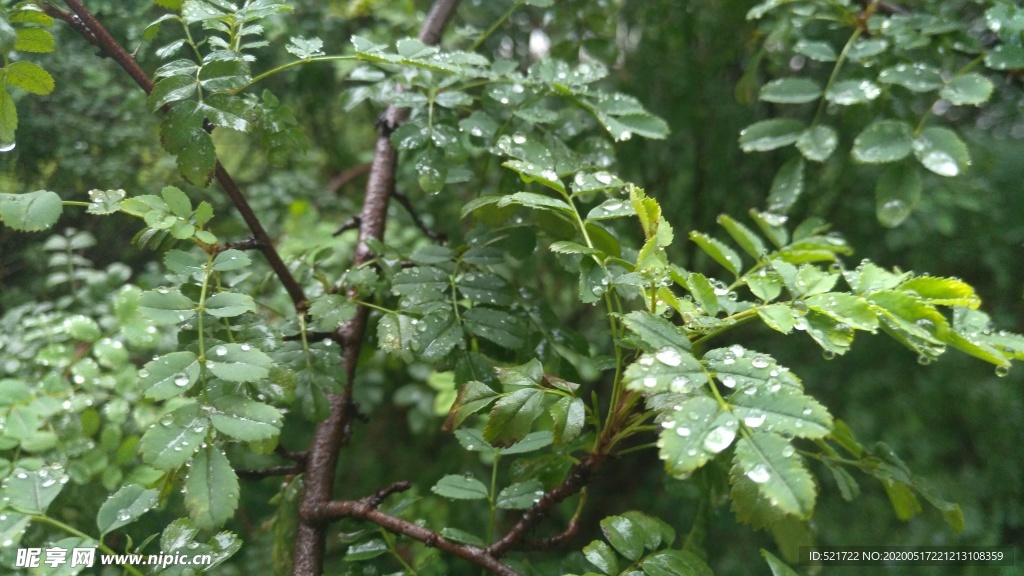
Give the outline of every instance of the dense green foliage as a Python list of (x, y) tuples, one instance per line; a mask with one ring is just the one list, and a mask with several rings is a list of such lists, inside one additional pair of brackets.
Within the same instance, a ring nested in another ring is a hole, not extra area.
[[(470, 574), (481, 569), (415, 535), (416, 525), (523, 574), (791, 574), (799, 547), (817, 544), (1019, 544), (1024, 534), (1024, 465), (1019, 457), (1024, 396), (1013, 360), (1023, 360), (1020, 248), (1024, 239), (1018, 72), (1024, 68), (1024, 8), (1002, 0), (906, 3), (797, 0), (736, 3), (533, 0), (461, 3), (439, 46), (416, 39), (427, 3), (185, 0), (93, 1), (88, 8), (153, 82), (147, 97), (107, 45), (93, 45), (64, 6), (42, 1), (6, 5), (0, 19), (0, 148), (0, 567), (13, 571), (17, 547), (96, 546), (107, 552), (212, 554), (215, 574), (290, 573), (310, 470), (301, 456), (341, 398), (352, 398), (332, 492), (337, 500), (360, 499), (407, 479), (412, 487), (384, 492), (372, 507), (405, 523), (405, 532), (349, 511), (328, 529), (324, 574)], [(357, 235), (363, 190), (378, 128), (398, 153), (384, 239)], [(370, 327), (357, 335), (355, 379), (340, 366), (351, 328), (368, 309)], [(408, 119), (390, 127), (379, 115), (388, 106), (408, 109)], [(540, 510), (543, 521), (518, 534), (515, 527)], [(274, 242), (269, 247), (251, 221), (248, 206)], [(177, 566), (128, 573), (188, 574)], [(222, 173), (233, 175), (245, 199), (234, 196)], [(569, 527), (566, 541), (544, 543)]]

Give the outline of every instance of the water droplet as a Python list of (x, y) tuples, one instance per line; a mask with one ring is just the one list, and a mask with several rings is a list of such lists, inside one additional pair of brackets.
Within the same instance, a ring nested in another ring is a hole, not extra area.
[(926, 355), (922, 354), (917, 357), (917, 363), (922, 366), (932, 364), (933, 359)]
[(46, 488), (51, 487), (57, 483), (57, 479), (50, 478), (40, 484), (44, 488)]
[(661, 426), (665, 429), (669, 429), (674, 428), (676, 424), (675, 421), (671, 420), (667, 420), (667, 421), (662, 422)]
[(767, 482), (771, 476), (769, 470), (763, 465), (759, 464), (746, 473), (746, 476), (752, 481), (759, 484)]
[(16, 142), (11, 142), (4, 144), (0, 144), (0, 153), (8, 152), (12, 150), (16, 147)]
[(673, 392), (679, 392), (677, 393), (685, 392), (691, 382), (689, 378), (685, 376), (679, 376), (674, 378), (670, 383), (670, 386)]
[(128, 522), (131, 518), (131, 514), (126, 510), (121, 510), (117, 515), (117, 520), (123, 522)]
[(754, 368), (762, 369), (769, 367), (769, 361), (763, 357), (759, 356), (753, 359), (751, 363)]
[(645, 377), (643, 380), (643, 386), (649, 388), (654, 388), (657, 384), (657, 379), (653, 377)]
[(782, 456), (787, 458), (791, 457), (795, 454), (795, 450), (792, 445), (787, 445), (787, 446), (783, 448), (782, 453), (781, 451)]
[(744, 418), (744, 424), (751, 428), (756, 428), (762, 425), (766, 419), (766, 415), (763, 413), (758, 413), (752, 412), (751, 414)]
[(681, 426), (677, 428), (676, 427), (676, 432), (679, 436), (683, 437), (687, 437), (690, 436), (691, 432), (690, 428), (689, 428), (685, 426)]
[(83, 384), (85, 381), (85, 377), (79, 374), (73, 377), (73, 382), (77, 384)]
[(1001, 378), (1005, 377), (1009, 374), (1010, 370), (1010, 366), (997, 366), (995, 369), (996, 376)]
[(174, 384), (179, 387), (186, 387), (190, 382), (190, 378), (186, 374), (182, 373), (178, 374), (174, 381)]
[(248, 344), (243, 344), (239, 347), (244, 351), (249, 351), (251, 348), (252, 347)]
[(226, 347), (222, 345), (220, 345), (216, 347), (214, 351), (217, 356), (222, 356), (227, 355), (228, 351)]
[(513, 136), (512, 140), (517, 144), (525, 144), (527, 139), (526, 139), (525, 135), (521, 134), (522, 133), (518, 133)]
[(655, 356), (657, 360), (669, 366), (674, 367), (679, 366), (682, 359), (679, 351), (669, 346), (658, 351)]
[(645, 355), (638, 360), (638, 363), (644, 366), (649, 366), (653, 365), (654, 360), (652, 357), (648, 356)]
[(731, 389), (736, 387), (737, 382), (734, 376), (726, 376), (721, 378), (720, 379), (721, 383), (726, 387)]
[(704, 440), (704, 447), (709, 451), (716, 454), (726, 449), (733, 441), (735, 437), (735, 430), (724, 426), (720, 426), (710, 431)]
[(830, 360), (834, 359), (836, 355), (834, 351), (825, 349), (827, 350), (823, 350), (822, 355), (825, 360)]

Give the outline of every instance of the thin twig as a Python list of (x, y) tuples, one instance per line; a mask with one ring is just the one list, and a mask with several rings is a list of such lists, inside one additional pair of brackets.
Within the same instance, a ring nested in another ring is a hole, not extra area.
[(363, 163), (345, 170), (333, 177), (327, 187), (327, 192), (334, 193), (355, 179), (369, 172), (372, 166), (372, 163)]
[[(318, 425), (310, 448), (295, 540), (293, 576), (317, 576), (322, 573), (326, 538), (325, 519), (316, 512), (331, 500), (339, 449), (348, 442), (353, 411), (352, 390), (359, 355), (364, 339), (369, 309), (360, 305), (354, 317), (335, 332), (342, 346), (342, 363), (346, 379), (342, 393), (329, 395), (330, 413), (327, 419)], [(371, 240), (382, 240), (388, 204), (394, 188), (397, 154), (390, 141), (390, 133), (408, 117), (410, 110), (389, 106), (382, 117), (384, 121), (378, 129), (378, 135), (361, 212), (359, 238), (352, 260), (352, 267), (358, 267), (374, 257), (367, 243)], [(420, 40), (427, 44), (436, 44), (444, 28), (454, 13), (459, 0), (436, 0), (420, 32)], [(416, 530), (427, 530), (414, 525)]]
[(514, 548), (521, 551), (544, 551), (551, 550), (562, 547), (578, 533), (581, 523), (579, 517), (573, 517), (568, 523), (566, 529), (562, 532), (552, 536), (534, 540), (525, 540), (515, 545)]
[[(269, 236), (239, 188), (230, 175), (218, 161), (215, 167), (215, 176), (234, 204), (259, 244), (260, 249), (291, 298), (297, 310), (302, 311), (307, 303), (303, 290), (281, 258)], [(65, 0), (81, 23), (82, 27), (77, 26), (70, 20), (61, 16), (56, 16), (70, 23), (74, 29), (82, 33), (88, 41), (96, 45), (117, 62), (148, 95), (152, 91), (154, 84), (137, 62), (92, 14), (80, 0)], [(84, 34), (85, 30), (92, 34)]]
[(579, 463), (574, 466), (561, 484), (545, 494), (542, 498), (523, 514), (518, 522), (499, 540), (487, 548), (488, 555), (499, 558), (525, 538), (525, 535), (550, 513), (558, 503), (579, 492), (586, 486), (594, 472), (604, 463), (606, 456), (600, 453), (590, 453)]
[(395, 190), (392, 195), (396, 201), (405, 208), (416, 226), (427, 236), (436, 242), (443, 244), (447, 244), (447, 235), (441, 232), (436, 232), (429, 228), (423, 221), (406, 195), (396, 190)]
[(348, 231), (353, 230), (359, 229), (361, 224), (361, 219), (359, 215), (354, 215), (347, 221), (337, 228), (332, 234), (332, 236), (338, 236)]
[(324, 520), (335, 520), (345, 518), (352, 518), (370, 521), (394, 533), (407, 536), (424, 544), (429, 547), (434, 547), (471, 562), (501, 576), (518, 576), (518, 573), (502, 563), (482, 548), (456, 543), (446, 539), (438, 533), (411, 522), (393, 516), (377, 509), (384, 498), (392, 493), (406, 490), (412, 486), (410, 482), (399, 482), (379, 491), (375, 495), (354, 501), (333, 501), (325, 503), (316, 509), (316, 514)]
[(242, 478), (253, 479), (259, 479), (277, 476), (284, 476), (298, 474), (303, 471), (303, 467), (297, 463), (292, 465), (268, 467), (263, 469), (245, 470), (236, 470), (236, 474)]

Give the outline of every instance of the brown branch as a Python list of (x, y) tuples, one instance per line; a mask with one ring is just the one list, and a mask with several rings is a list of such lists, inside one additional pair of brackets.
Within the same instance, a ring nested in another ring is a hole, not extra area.
[(601, 453), (590, 453), (579, 463), (574, 466), (561, 484), (545, 494), (542, 498), (523, 514), (515, 526), (499, 540), (487, 548), (488, 554), (496, 558), (500, 557), (524, 539), (528, 531), (532, 529), (552, 511), (555, 506), (567, 498), (577, 493), (586, 486), (594, 472), (604, 463), (606, 456)]
[[(323, 570), (327, 518), (316, 512), (331, 500), (339, 449), (348, 442), (353, 411), (352, 390), (360, 350), (364, 339), (369, 309), (360, 305), (354, 317), (335, 332), (342, 347), (342, 363), (346, 380), (342, 393), (329, 395), (330, 413), (327, 419), (318, 425), (310, 448), (295, 540), (293, 576), (318, 576)], [(364, 264), (374, 256), (366, 242), (372, 239), (383, 240), (388, 203), (394, 188), (397, 154), (390, 142), (390, 133), (408, 117), (410, 110), (389, 106), (382, 116), (360, 217), (359, 238), (352, 260), (353, 267)], [(459, 0), (436, 0), (421, 29), (420, 40), (428, 44), (436, 44), (444, 28), (454, 13)]]
[(443, 244), (447, 244), (447, 238), (446, 234), (440, 232), (436, 232), (430, 229), (423, 221), (406, 195), (396, 190), (392, 193), (394, 198), (405, 209), (417, 227), (428, 237), (436, 242)]
[(348, 231), (353, 230), (359, 229), (361, 224), (361, 219), (359, 215), (355, 215), (336, 229), (332, 234), (332, 236), (338, 236)]
[(332, 501), (322, 504), (314, 512), (324, 520), (335, 520), (345, 518), (355, 518), (372, 522), (394, 533), (407, 536), (424, 544), (429, 547), (433, 547), (469, 561), (488, 570), (493, 573), (504, 576), (519, 576), (516, 572), (489, 554), (487, 550), (474, 546), (459, 544), (446, 539), (436, 532), (378, 510), (380, 503), (390, 494), (406, 490), (412, 486), (410, 482), (399, 482), (379, 491), (375, 495), (354, 501)]
[[(303, 290), (281, 258), (264, 228), (235, 182), (218, 160), (215, 167), (215, 176), (234, 204), (259, 244), (259, 248), (290, 296), (297, 310), (302, 311), (307, 303)], [(148, 94), (152, 91), (154, 84), (142, 69), (132, 55), (128, 53), (84, 5), (82, 0), (65, 0), (76, 16), (64, 13), (66, 17), (56, 16), (68, 22), (88, 40), (113, 58), (135, 81)], [(72, 21), (75, 17), (79, 20), (81, 28)], [(53, 9), (55, 13), (61, 14), (59, 10)]]
[(524, 551), (546, 551), (562, 547), (578, 533), (581, 523), (579, 517), (573, 517), (568, 523), (566, 529), (562, 532), (552, 536), (534, 540), (525, 540), (516, 544), (513, 549)]
[(236, 470), (236, 474), (242, 478), (253, 479), (260, 479), (277, 476), (284, 476), (297, 474), (303, 472), (303, 467), (298, 464), (270, 467), (262, 469), (248, 470)]
[(332, 178), (327, 187), (327, 192), (334, 193), (355, 179), (369, 172), (372, 166), (372, 163), (364, 163), (353, 167), (349, 168), (338, 174)]

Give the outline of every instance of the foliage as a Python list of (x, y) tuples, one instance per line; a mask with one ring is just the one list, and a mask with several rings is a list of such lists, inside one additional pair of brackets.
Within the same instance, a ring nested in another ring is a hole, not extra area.
[[(675, 219), (677, 198), (648, 195), (616, 160), (617, 149), (672, 138), (670, 123), (650, 111), (641, 83), (621, 82), (621, 60), (631, 48), (600, 40), (615, 3), (518, 1), (505, 6), (464, 6), (446, 42), (393, 34), (390, 25), (411, 30), (419, 19), (411, 9), (366, 2), (347, 10), (372, 14), (371, 23), (355, 21), (347, 47), (311, 29), (308, 2), (158, 0), (145, 21), (122, 14), (144, 49), (129, 55), (75, 0), (68, 11), (48, 3), (19, 3), (0, 18), (5, 84), (41, 96), (55, 89), (50, 74), (21, 56), (55, 49), (54, 32), (94, 43), (148, 93), (145, 105), (160, 124), (151, 136), (174, 161), (176, 174), (154, 168), (145, 183), (101, 180), (82, 201), (74, 188), (0, 193), (0, 220), (10, 232), (49, 231), (63, 218), (77, 225), (36, 244), (40, 269), (5, 300), (0, 333), (1, 564), (13, 570), (15, 547), (59, 544), (71, 536), (106, 553), (186, 550), (212, 555), (214, 573), (272, 564), (275, 573), (320, 573), (301, 552), (323, 546), (325, 525), (337, 521), (328, 549), (332, 573), (454, 573), (471, 563), (499, 573), (709, 574), (722, 565), (707, 537), (713, 510), (727, 505), (736, 521), (773, 534), (780, 557), (793, 564), (798, 545), (809, 545), (825, 494), (874, 502), (884, 492), (898, 520), (915, 518), (927, 503), (958, 533), (970, 520), (884, 442), (860, 443), (857, 410), (843, 411), (801, 353), (815, 348), (827, 359), (853, 354), (855, 334), (883, 332), (925, 366), (953, 347), (1007, 375), (1024, 353), (1024, 337), (994, 326), (973, 283), (951, 276), (906, 271), (867, 260), (848, 266), (854, 246), (815, 213), (796, 221), (810, 188), (857, 163), (890, 165), (873, 175), (875, 216), (887, 228), (909, 223), (934, 178), (957, 179), (982, 156), (951, 112), (949, 126), (927, 126), (931, 117), (994, 100), (1007, 72), (1023, 68), (1019, 8), (1006, 3), (922, 4), (912, 13), (884, 2), (765, 1), (747, 12), (760, 40), (736, 90), (782, 110), (752, 123), (737, 136), (742, 152), (771, 152), (773, 179), (762, 210), (716, 215), (717, 231)], [(326, 163), (356, 163), (356, 154), (328, 160), (331, 152), (365, 149), (367, 111), (384, 110), (356, 238), (342, 222), (358, 205), (302, 189)], [(647, 471), (608, 501), (595, 497), (612, 459), (640, 458), (657, 453), (667, 485), (700, 510), (683, 521), (643, 496)], [(9, 147), (19, 126), (14, 100), (0, 91), (0, 142)], [(280, 81), (334, 66), (329, 88), (295, 89)], [(330, 97), (354, 135), (317, 139), (337, 119), (317, 120)], [(789, 573), (782, 559), (761, 550), (772, 573)], [(391, 191), (386, 182), (411, 215), (386, 212)], [(61, 157), (19, 157), (61, 171)], [(242, 220), (207, 186), (216, 179)], [(582, 527), (591, 544), (564, 547)], [(589, 29), (581, 35), (566, 24), (577, 16)]]

